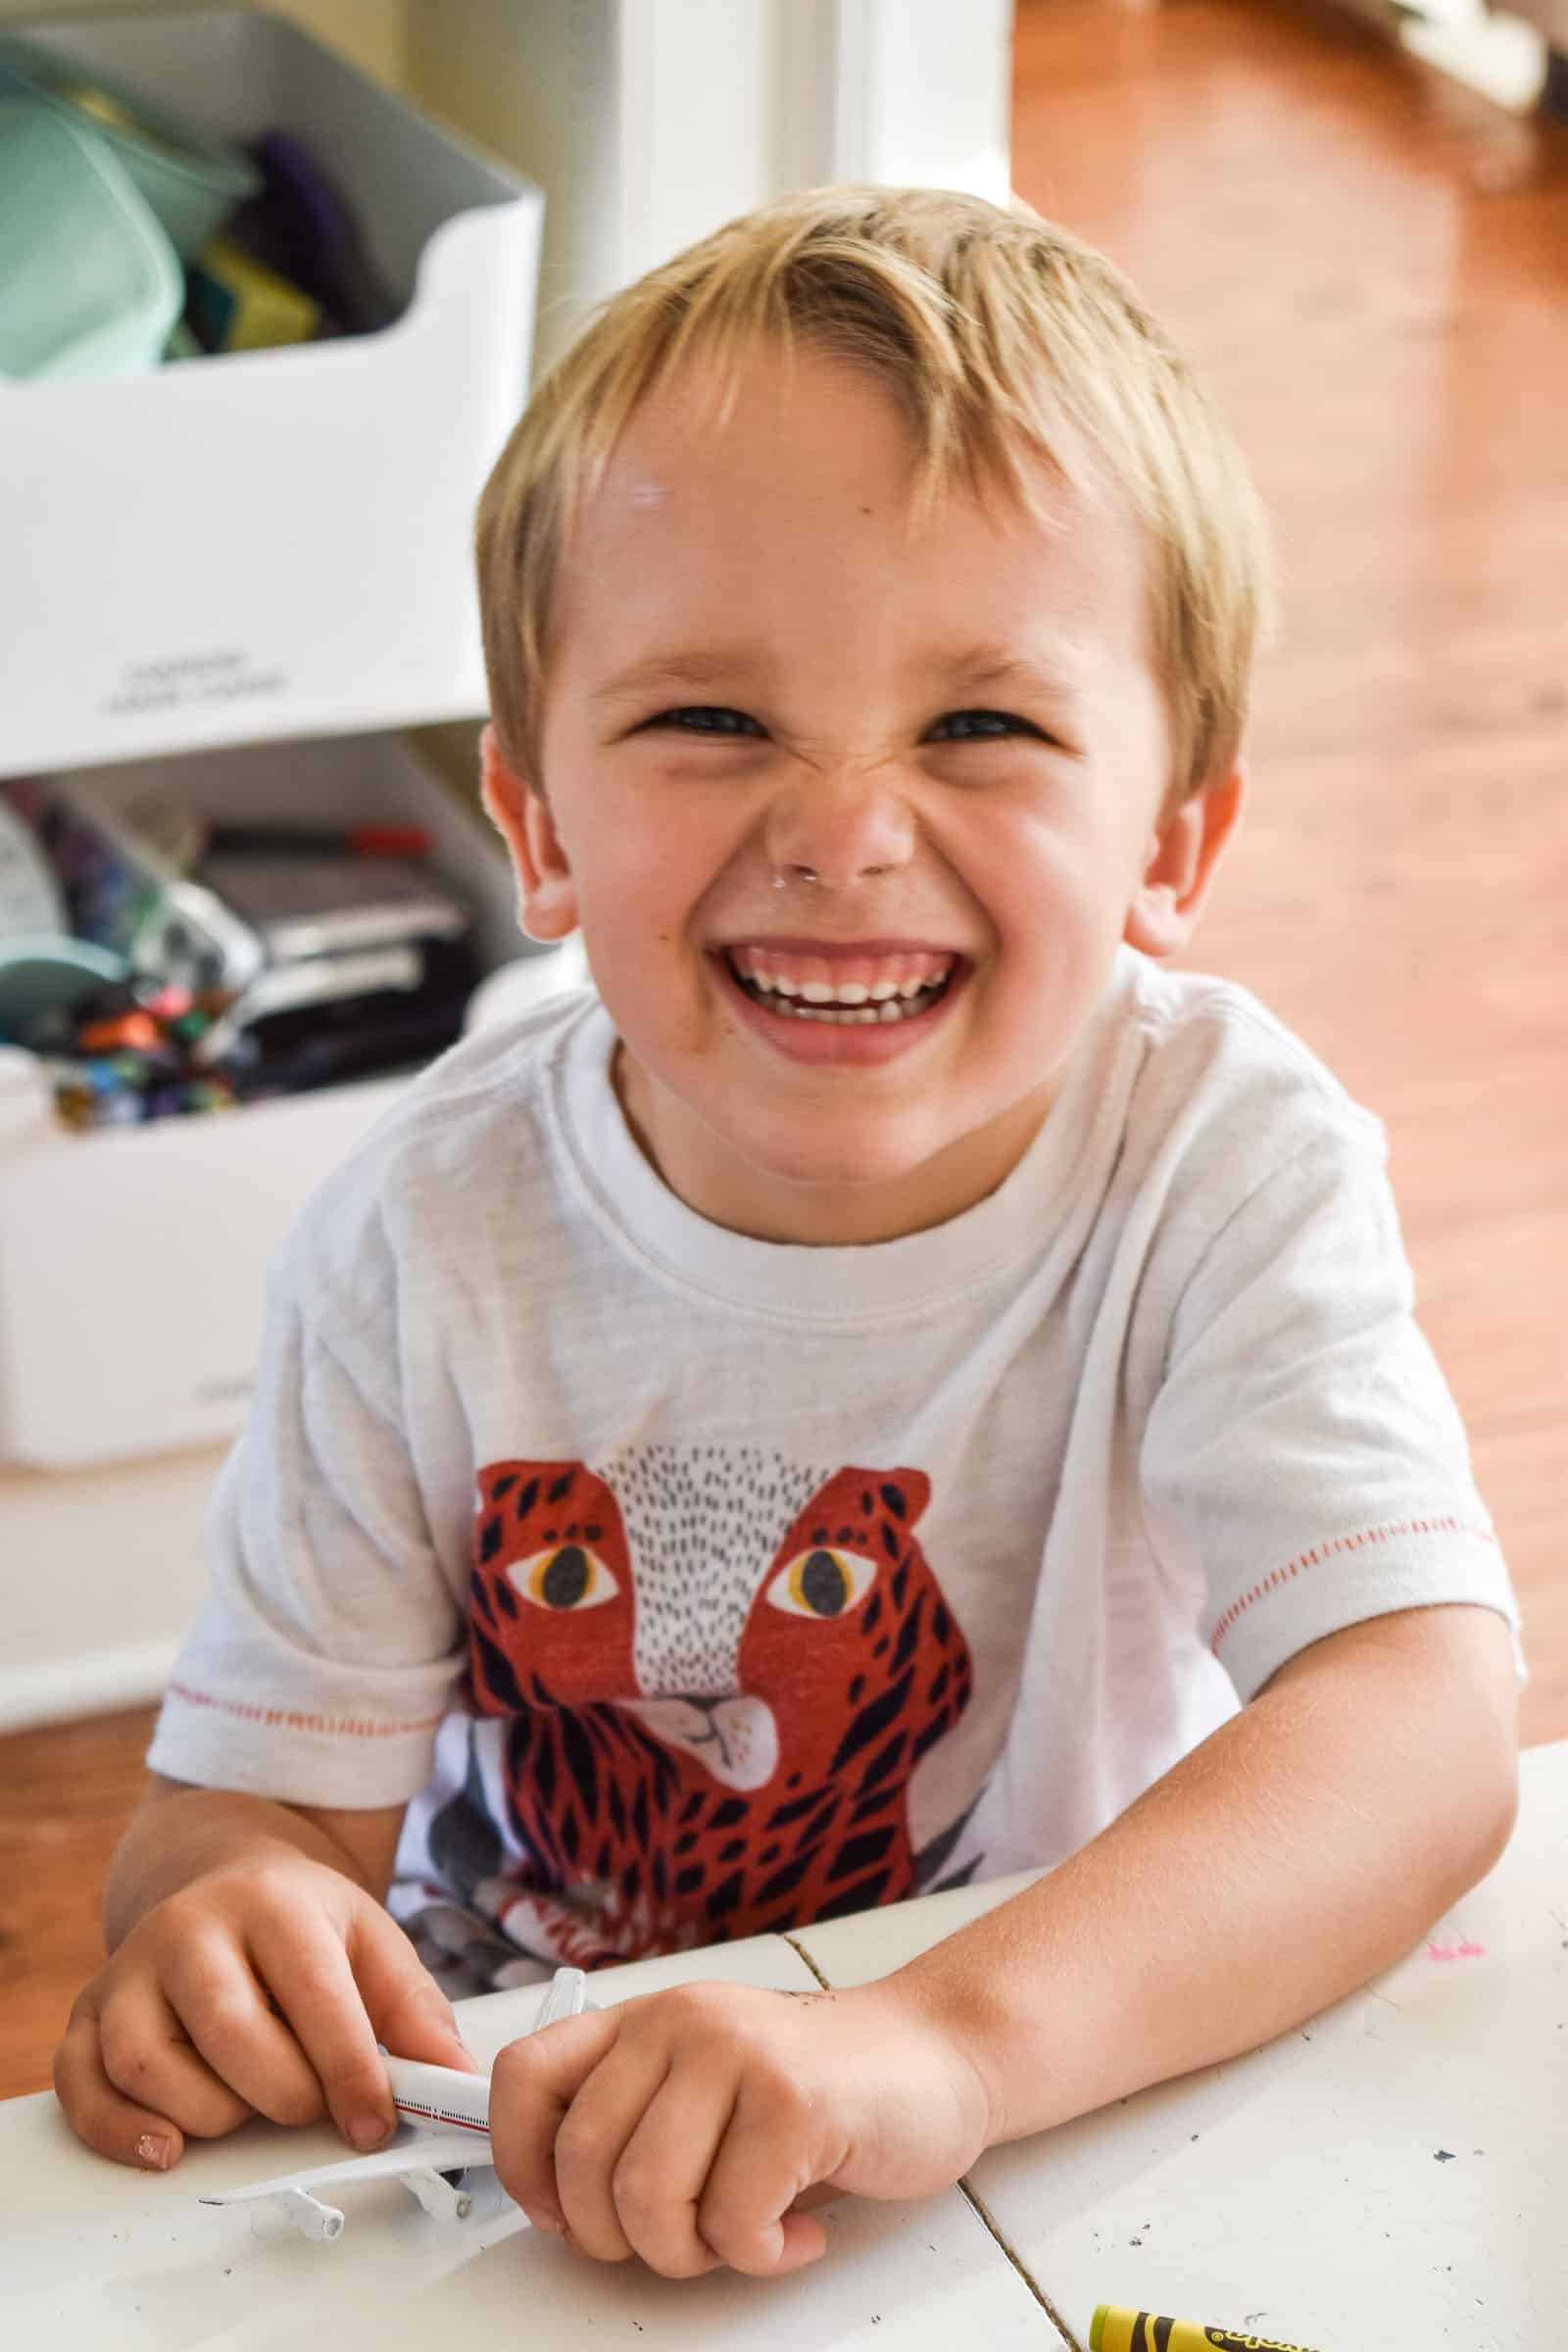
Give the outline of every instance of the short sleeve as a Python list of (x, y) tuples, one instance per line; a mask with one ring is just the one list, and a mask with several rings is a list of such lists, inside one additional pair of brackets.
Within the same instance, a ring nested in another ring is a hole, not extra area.
[(1492, 1523), (1473, 1482), (1461, 1418), (1413, 1312), (1413, 1285), (1386, 1174), (1381, 1129), (1362, 1113), (1363, 1127), (1334, 1122), (1256, 1187), (1213, 1236), (1183, 1288), (1171, 1327), (1162, 1380), (1145, 1424), (1140, 1462), (1145, 1512), (1154, 1547), (1172, 1573), (1203, 1595), (1201, 1634), (1245, 1701), (1294, 1653), (1331, 1633), (1390, 1611), (1447, 1602), (1479, 1603), (1504, 1615), (1518, 1643), (1518, 1614)]
[(461, 1659), (461, 1617), (429, 1533), (400, 1411), (394, 1334), (387, 1315), (332, 1316), (318, 1291), (286, 1266), (275, 1272), (252, 1421), (221, 1470), (208, 1516), (209, 1593), (176, 1663), (148, 1760), (154, 1770), (175, 1779), (324, 1806), (377, 1807), (405, 1801), (428, 1780), (436, 1729)]

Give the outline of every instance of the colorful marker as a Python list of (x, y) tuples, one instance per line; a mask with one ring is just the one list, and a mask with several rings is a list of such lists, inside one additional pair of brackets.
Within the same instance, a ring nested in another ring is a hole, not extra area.
[(1200, 2325), (1125, 2308), (1101, 2305), (1095, 2311), (1090, 2330), (1090, 2352), (1311, 2352), (1309, 2347), (1218, 2327)]

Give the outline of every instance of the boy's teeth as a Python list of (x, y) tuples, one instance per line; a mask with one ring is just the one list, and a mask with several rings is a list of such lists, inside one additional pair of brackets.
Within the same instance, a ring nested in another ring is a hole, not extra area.
[(844, 984), (836, 991), (819, 982), (783, 984), (774, 976), (760, 971), (736, 972), (743, 986), (777, 1017), (835, 1024), (882, 1024), (901, 1021), (924, 1011), (952, 976), (952, 961), (932, 979), (878, 983), (875, 988), (860, 982)]
[[(759, 952), (742, 950), (731, 956), (731, 967), (743, 985), (775, 1001), (774, 1009), (817, 1007), (858, 1011), (929, 996), (952, 977), (956, 958), (927, 952), (900, 956), (876, 978), (862, 976), (836, 981), (825, 977), (796, 978), (768, 967)], [(911, 972), (911, 962), (921, 967)]]

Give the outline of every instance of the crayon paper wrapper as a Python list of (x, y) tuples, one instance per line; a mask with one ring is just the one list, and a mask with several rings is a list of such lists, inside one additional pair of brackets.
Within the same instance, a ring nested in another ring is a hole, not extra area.
[(1097, 2316), (1097, 2328), (1092, 2337), (1097, 2352), (1311, 2352), (1306, 2346), (1220, 2327), (1197, 2324), (1125, 2308), (1104, 2307)]

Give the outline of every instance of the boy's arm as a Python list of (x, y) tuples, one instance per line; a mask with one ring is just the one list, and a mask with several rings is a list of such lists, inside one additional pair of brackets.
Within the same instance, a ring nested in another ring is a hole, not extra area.
[(1507, 1842), (1517, 1799), (1517, 1686), (1507, 1626), (1483, 1606), (1443, 1605), (1381, 1616), (1317, 1642), (1283, 1665), (1253, 1701), (1181, 1761), (1094, 1840), (1032, 1886), (948, 1938), (887, 1981), (963, 2047), (987, 2088), (990, 2144), (1033, 2133), (1146, 2086), (1257, 2046), (1344, 1996), (1402, 1955), (1442, 1912), (1488, 1870)]
[(113, 1952), (149, 1909), (210, 1869), (251, 1857), (261, 1859), (289, 1847), (345, 1874), (380, 1902), (389, 1886), (406, 1806), (348, 1811), (291, 1805), (239, 1792), (198, 1788), (154, 1774), (113, 1858), (102, 1904), (107, 1948)]

